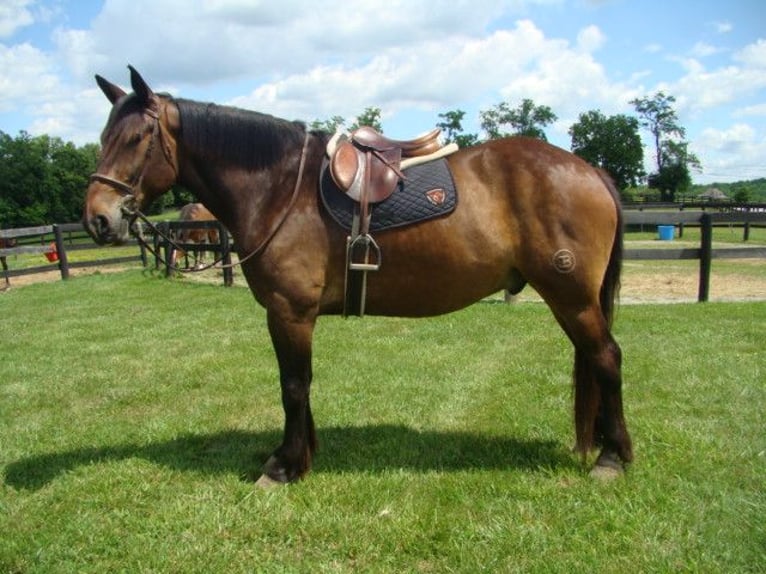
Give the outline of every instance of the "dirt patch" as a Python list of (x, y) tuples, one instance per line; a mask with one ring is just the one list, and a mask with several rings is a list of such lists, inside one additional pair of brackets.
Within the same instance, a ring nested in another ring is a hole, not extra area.
[[(56, 270), (20, 276), (10, 278), (10, 284), (11, 288), (20, 287), (33, 284), (60, 281), (62, 280), (60, 271)], [(92, 274), (104, 274), (125, 271), (128, 267), (114, 266), (108, 266), (106, 267), (89, 267), (74, 269), (70, 269), (70, 277), (75, 277)], [(0, 290), (5, 288), (5, 279), (0, 275)]]
[[(697, 301), (699, 285), (699, 268), (695, 265), (680, 266), (666, 265), (654, 271), (647, 269), (646, 263), (625, 262), (620, 301), (624, 303)], [(766, 261), (741, 259), (734, 263), (741, 272), (729, 269), (716, 270), (716, 262), (713, 263), (713, 270), (710, 277), (709, 294), (709, 301), (729, 301), (766, 300)]]

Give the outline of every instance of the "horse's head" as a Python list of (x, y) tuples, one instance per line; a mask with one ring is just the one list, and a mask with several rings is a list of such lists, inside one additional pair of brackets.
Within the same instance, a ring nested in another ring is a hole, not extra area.
[(96, 172), (91, 175), (86, 197), (83, 222), (86, 229), (98, 243), (120, 243), (127, 238), (129, 227), (136, 213), (144, 208), (176, 182), (177, 176), (176, 136), (179, 124), (178, 110), (169, 98), (155, 94), (134, 68), (130, 67), (133, 92), (129, 94), (97, 75), (95, 80), (113, 106), (107, 123), (101, 135), (101, 156)]

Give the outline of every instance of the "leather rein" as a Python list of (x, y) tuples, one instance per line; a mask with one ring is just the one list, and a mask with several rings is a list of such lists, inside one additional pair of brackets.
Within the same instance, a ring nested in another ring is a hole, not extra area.
[(149, 219), (137, 206), (137, 191), (143, 180), (155, 143), (159, 140), (165, 158), (175, 172), (177, 181), (178, 171), (168, 147), (164, 145), (162, 128), (159, 113), (147, 108), (144, 112), (152, 118), (154, 122), (151, 139), (144, 156), (144, 161), (140, 172), (134, 183), (128, 183), (97, 172), (90, 175), (90, 181), (95, 181), (109, 185), (125, 197), (121, 210), (128, 219), (128, 230), (139, 243), (167, 267), (181, 273), (201, 272), (212, 268), (227, 269), (241, 265), (264, 250), (285, 222), (297, 199), (304, 170), (310, 134), (307, 130), (302, 148), (297, 177), (289, 203), (276, 223), (271, 228), (265, 239), (254, 249), (235, 263), (222, 264), (223, 256), (210, 264), (192, 269), (181, 268), (163, 259), (149, 244), (143, 236), (142, 226), (135, 226), (136, 221), (140, 221), (154, 233), (176, 250), (182, 250), (176, 242)]

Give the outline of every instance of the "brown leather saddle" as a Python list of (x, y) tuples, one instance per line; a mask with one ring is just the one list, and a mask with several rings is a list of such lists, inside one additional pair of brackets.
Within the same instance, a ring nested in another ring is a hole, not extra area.
[(352, 133), (350, 137), (339, 142), (330, 161), (330, 171), (335, 183), (353, 199), (361, 203), (377, 203), (390, 196), (403, 176), (400, 170), (401, 159), (432, 154), (440, 149), (441, 145), (438, 139), (441, 130), (436, 129), (413, 140), (398, 140), (390, 139), (371, 128), (364, 125)]

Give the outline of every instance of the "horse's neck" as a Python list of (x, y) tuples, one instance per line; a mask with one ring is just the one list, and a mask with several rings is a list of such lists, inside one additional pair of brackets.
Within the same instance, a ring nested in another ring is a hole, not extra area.
[[(243, 241), (253, 230), (263, 228), (282, 202), (292, 193), (298, 169), (284, 168), (286, 162), (280, 161), (277, 165), (257, 168), (222, 162), (213, 162), (191, 155), (180, 160), (179, 183), (186, 188), (220, 220), (238, 240)], [(299, 153), (289, 149), (288, 154)]]

